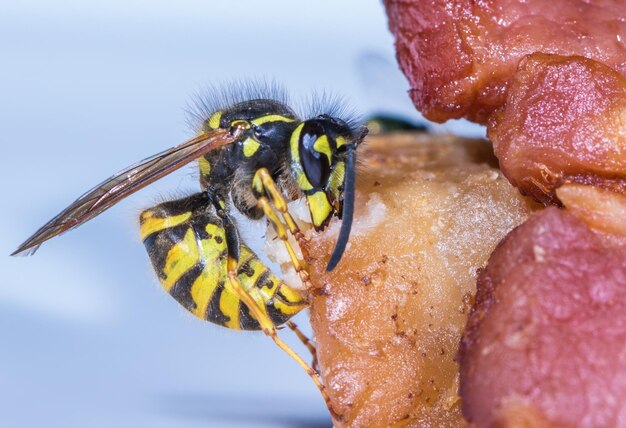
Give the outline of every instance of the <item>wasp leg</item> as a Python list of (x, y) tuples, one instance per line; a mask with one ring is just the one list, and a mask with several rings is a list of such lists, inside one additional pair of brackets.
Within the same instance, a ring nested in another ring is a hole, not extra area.
[(227, 261), (229, 256), (238, 261), (238, 277), (245, 290), (255, 289), (258, 304), (265, 307), (272, 322), (277, 325), (283, 324), (296, 314), (308, 306), (307, 300), (270, 271), (239, 237), (234, 222), (224, 212), (226, 205), (216, 209), (207, 191), (181, 199), (162, 203), (143, 212), (140, 217), (141, 236), (155, 271), (164, 289), (186, 309), (199, 318), (235, 330), (258, 330), (260, 326), (250, 313), (246, 304), (230, 289), (227, 273)]
[(276, 208), (282, 215), (289, 230), (296, 239), (301, 248), (304, 258), (308, 257), (308, 242), (304, 235), (300, 230), (293, 218), (290, 214), (285, 200), (278, 187), (266, 168), (261, 168), (257, 170), (253, 179), (253, 187), (259, 195), (266, 193), (270, 198)]
[(299, 259), (293, 248), (289, 242), (286, 230), (283, 224), (274, 211), (267, 197), (261, 195), (257, 201), (259, 207), (263, 210), (265, 215), (273, 225), (278, 236), (283, 242), (287, 250), (295, 270), (296, 270), (306, 289), (311, 289), (312, 285), (309, 278), (308, 267), (304, 261)]
[[(336, 418), (341, 418), (333, 409), (318, 372), (310, 366), (287, 344), (278, 336), (277, 329), (264, 306), (258, 304), (257, 301), (263, 301), (257, 289), (253, 288), (246, 290), (238, 279), (240, 239), (231, 217), (224, 211), (224, 205), (212, 191), (207, 193), (211, 202), (215, 207), (217, 215), (222, 219), (226, 241), (229, 247), (234, 247), (228, 249), (227, 270), (230, 287), (245, 304), (258, 323), (262, 331), (274, 341), (276, 345), (284, 351), (302, 367), (313, 381), (319, 390), (331, 414)], [(295, 324), (291, 323), (299, 333), (298, 337), (302, 340), (302, 336), (308, 345), (312, 347), (309, 340), (299, 330)], [(282, 228), (282, 223), (278, 223)]]
[(273, 324), (264, 308), (257, 304), (251, 293), (256, 292), (256, 290), (246, 291), (240, 283), (237, 274), (238, 263), (235, 259), (228, 257), (227, 265), (228, 267), (228, 276), (231, 287), (248, 307), (250, 311), (259, 323), (262, 331), (274, 341), (276, 345), (284, 351), (302, 367), (313, 381), (320, 392), (330, 412), (334, 418), (341, 420), (340, 415), (335, 412), (328, 396), (324, 385), (317, 371), (310, 366), (287, 344), (278, 336), (276, 326)]
[(296, 271), (300, 277), (306, 289), (311, 289), (312, 285), (309, 278), (308, 267), (305, 261), (299, 259), (288, 239), (287, 232), (283, 223), (276, 214), (272, 205), (280, 212), (289, 230), (296, 239), (304, 259), (308, 259), (308, 242), (290, 214), (285, 200), (271, 176), (266, 168), (261, 168), (257, 170), (253, 179), (253, 187), (257, 197), (257, 205), (261, 208), (268, 219), (273, 225), (278, 236), (283, 242), (287, 250)]
[(319, 373), (319, 370), (317, 356), (317, 352), (315, 346), (307, 336), (298, 328), (297, 324), (291, 321), (287, 321), (285, 324), (292, 330), (304, 345), (308, 349), (312, 356), (312, 362), (311, 366)]

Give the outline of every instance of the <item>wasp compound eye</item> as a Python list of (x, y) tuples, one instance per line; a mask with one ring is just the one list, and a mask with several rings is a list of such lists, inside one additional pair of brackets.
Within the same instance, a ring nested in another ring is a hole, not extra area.
[(306, 176), (313, 187), (321, 188), (325, 187), (330, 175), (330, 159), (332, 155), (328, 141), (328, 136), (324, 134), (321, 126), (316, 121), (309, 121), (304, 124), (299, 141), (299, 154), (302, 166)]

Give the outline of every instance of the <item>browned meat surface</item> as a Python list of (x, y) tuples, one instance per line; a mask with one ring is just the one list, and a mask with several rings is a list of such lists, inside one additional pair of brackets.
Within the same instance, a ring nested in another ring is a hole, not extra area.
[(584, 427), (621, 426), (626, 425), (626, 248), (591, 230), (587, 225), (565, 210), (549, 208), (540, 212), (509, 234), (493, 253), (484, 272), (479, 276), (476, 300), (460, 347), (461, 384), (460, 388), (464, 415), (478, 426), (576, 426)]
[(385, 0), (391, 31), (395, 34), (398, 61), (411, 86), (410, 95), (415, 105), (430, 120), (441, 121), (451, 118), (465, 117), (484, 124), (489, 115), (504, 103), (508, 86), (520, 59), (530, 53), (541, 52), (568, 55), (581, 55), (604, 63), (626, 76), (626, 7), (622, 0), (603, 0), (597, 1), (573, 0)]
[(523, 194), (532, 195), (537, 201), (552, 202), (556, 200), (555, 189), (565, 182), (574, 182), (599, 186), (626, 193), (626, 78), (606, 66), (595, 61), (579, 57), (566, 57), (554, 55), (534, 54), (522, 61), (511, 84), (505, 107), (492, 116), (489, 127), (489, 137), (494, 143), (494, 149), (504, 174)]
[(477, 270), (485, 265), (490, 253), (504, 236), (527, 217), (533, 206), (490, 164), (494, 161), (489, 144), (483, 141), (406, 134), (369, 138), (360, 154), (362, 165), (357, 183), (357, 205), (350, 243), (341, 262), (332, 273), (325, 272), (326, 262), (336, 238), (337, 224), (311, 240), (311, 279), (323, 292), (312, 299), (311, 316), (322, 375), (335, 409), (345, 417), (338, 427), (464, 427), (457, 394), (459, 369), (454, 359), (475, 289)]

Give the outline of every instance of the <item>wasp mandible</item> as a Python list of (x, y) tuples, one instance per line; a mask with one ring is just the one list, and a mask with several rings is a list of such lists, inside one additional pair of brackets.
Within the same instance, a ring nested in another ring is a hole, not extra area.
[[(153, 267), (164, 289), (186, 309), (199, 318), (233, 329), (261, 330), (305, 369), (319, 389), (330, 410), (334, 414), (319, 375), (277, 335), (277, 327), (308, 306), (307, 296), (303, 296), (270, 271), (240, 237), (231, 212), (233, 208), (252, 219), (267, 218), (286, 247), (294, 267), (305, 285), (310, 287), (307, 265), (288, 241), (289, 233), (295, 238), (303, 256), (307, 254), (306, 240), (288, 210), (286, 202), (302, 197), (306, 198), (314, 228), (321, 231), (334, 215), (342, 218), (342, 223), (335, 247), (326, 269), (330, 271), (339, 263), (349, 238), (354, 209), (356, 149), (367, 134), (367, 129), (353, 121), (339, 118), (335, 108), (303, 120), (289, 107), (284, 96), (272, 85), (248, 86), (235, 91), (225, 91), (199, 101), (195, 112), (197, 136), (182, 144), (152, 156), (112, 176), (83, 195), (27, 239), (13, 254), (34, 252), (42, 243), (91, 219), (138, 190), (194, 160), (198, 160), (201, 191), (184, 198), (162, 203), (140, 213), (140, 233)], [(295, 325), (287, 324), (299, 334)]]

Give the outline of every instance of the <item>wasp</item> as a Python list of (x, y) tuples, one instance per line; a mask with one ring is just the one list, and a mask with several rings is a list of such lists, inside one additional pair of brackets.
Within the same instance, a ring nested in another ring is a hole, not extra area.
[[(86, 222), (133, 193), (190, 162), (197, 160), (200, 174), (200, 191), (184, 198), (161, 203), (142, 212), (139, 217), (140, 233), (155, 272), (163, 288), (187, 310), (199, 318), (228, 328), (240, 330), (261, 330), (303, 367), (318, 387), (331, 412), (335, 416), (319, 374), (285, 343), (277, 334), (277, 327), (286, 323), (312, 349), (290, 318), (308, 306), (308, 299), (276, 276), (241, 239), (232, 212), (233, 208), (251, 219), (267, 218), (286, 247), (294, 267), (307, 288), (311, 287), (306, 261), (307, 241), (287, 209), (287, 202), (302, 197), (306, 198), (314, 228), (321, 231), (335, 215), (342, 221), (336, 244), (327, 266), (329, 272), (339, 263), (349, 238), (354, 209), (356, 149), (367, 134), (367, 128), (351, 120), (338, 118), (336, 107), (303, 120), (288, 105), (284, 96), (276, 96), (276, 86), (248, 87), (244, 90), (226, 92), (198, 101), (192, 115), (196, 123), (196, 136), (186, 142), (145, 159), (108, 178), (84, 194), (33, 234), (13, 254), (32, 254), (44, 242)], [(291, 233), (300, 248), (301, 259), (288, 240)]]

